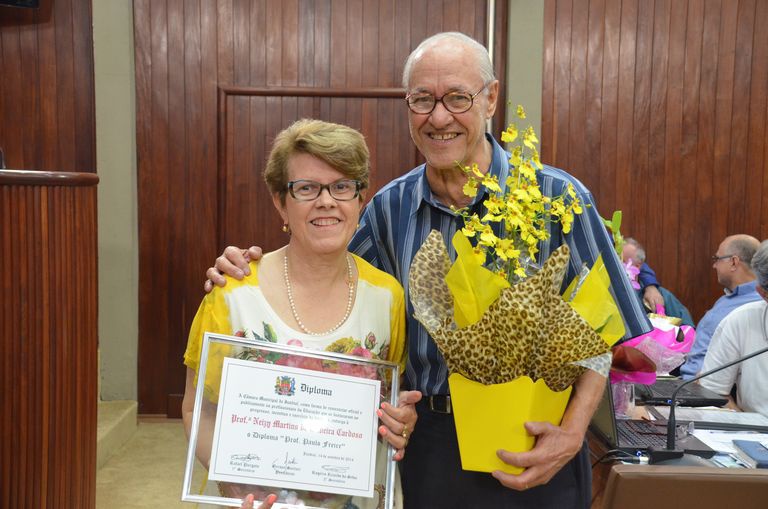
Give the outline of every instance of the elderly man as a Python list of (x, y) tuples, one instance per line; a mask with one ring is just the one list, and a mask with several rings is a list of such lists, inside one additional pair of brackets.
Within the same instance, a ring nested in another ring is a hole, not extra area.
[(652, 312), (658, 312), (659, 306), (663, 307), (665, 315), (672, 317), (679, 317), (684, 325), (695, 326), (694, 322), (687, 308), (681, 303), (677, 297), (668, 290), (660, 285), (653, 270), (647, 265), (645, 251), (642, 245), (634, 238), (626, 237), (622, 252), (622, 259), (625, 264), (629, 261), (639, 269), (637, 279), (640, 286), (638, 297), (642, 299), (646, 309)]
[(645, 250), (635, 238), (628, 237), (624, 239), (624, 245), (622, 251), (622, 261), (626, 263), (631, 260), (634, 265), (639, 269), (638, 281), (642, 295), (642, 299), (644, 304), (650, 311), (655, 312), (658, 306), (665, 306), (664, 298), (659, 289), (660, 285), (658, 281), (655, 273), (646, 262)]
[[(764, 241), (752, 258), (751, 265), (757, 279), (755, 288), (760, 300), (742, 305), (724, 318), (712, 336), (710, 346), (703, 363), (702, 371), (708, 371), (756, 351), (768, 347), (768, 336), (766, 332), (768, 313), (768, 241)], [(768, 354), (764, 354), (700, 379), (702, 385), (720, 394), (730, 396), (733, 385), (737, 385), (736, 406), (744, 411), (758, 412), (768, 417)]]
[[(498, 177), (503, 185), (509, 172), (509, 155), (484, 129), (496, 109), (499, 87), (486, 48), (461, 33), (441, 33), (424, 40), (406, 60), (403, 78), (411, 137), (427, 162), (388, 184), (375, 195), (362, 216), (360, 229), (350, 243), (350, 250), (394, 276), (406, 287), (412, 258), (432, 229), (440, 230), (452, 257), (456, 255), (450, 240), (463, 221), (450, 207), (468, 207), (483, 217), (487, 191), (481, 188), (475, 198), (466, 197), (462, 189), (467, 180), (459, 166), (476, 163), (482, 170)], [(537, 437), (535, 447), (527, 453), (498, 452), (499, 457), (507, 463), (528, 468), (518, 476), (496, 471), (491, 475), (462, 470), (450, 400), (445, 362), (423, 326), (413, 318), (412, 305), (407, 301), (409, 352), (405, 385), (426, 395), (417, 406), (419, 421), (401, 465), (405, 506), (411, 508), (495, 507), (588, 507), (590, 503), (591, 471), (583, 436), (605, 386), (605, 379), (590, 370), (578, 380), (560, 427), (540, 422), (526, 423), (527, 431)], [(570, 280), (585, 262), (590, 265), (602, 254), (627, 326), (628, 338), (651, 329), (598, 215), (589, 191), (578, 181), (561, 170), (545, 167), (539, 178), (543, 193), (553, 196), (561, 194), (570, 182), (584, 205), (584, 214), (576, 217), (571, 234), (563, 234), (558, 225), (551, 225), (551, 238), (539, 245), (542, 260), (564, 242), (573, 250), (566, 280)], [(219, 270), (238, 276), (246, 265), (243, 251), (230, 246), (206, 275), (217, 284), (223, 283)], [(258, 256), (259, 250), (252, 249), (249, 256)]]
[(754, 255), (760, 244), (756, 238), (743, 234), (726, 237), (720, 244), (715, 255), (712, 257), (713, 267), (716, 272), (718, 283), (725, 289), (725, 294), (718, 299), (713, 306), (701, 319), (697, 327), (695, 341), (688, 355), (685, 363), (681, 366), (680, 371), (682, 378), (688, 380), (697, 375), (701, 368), (713, 334), (723, 319), (736, 309), (748, 303), (760, 300), (760, 296), (756, 291), (756, 283), (755, 276), (750, 265)]

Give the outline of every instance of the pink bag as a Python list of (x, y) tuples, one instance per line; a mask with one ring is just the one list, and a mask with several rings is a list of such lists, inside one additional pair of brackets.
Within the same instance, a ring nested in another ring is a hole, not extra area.
[(656, 314), (650, 314), (649, 318), (654, 328), (650, 333), (634, 338), (621, 344), (622, 347), (632, 347), (643, 353), (656, 364), (655, 372), (642, 371), (626, 372), (611, 371), (611, 382), (626, 381), (644, 384), (651, 384), (655, 382), (657, 374), (666, 374), (684, 362), (686, 353), (690, 350), (695, 338), (695, 328), (685, 325), (676, 325), (672, 323), (675, 319), (664, 316), (664, 307), (659, 307)]

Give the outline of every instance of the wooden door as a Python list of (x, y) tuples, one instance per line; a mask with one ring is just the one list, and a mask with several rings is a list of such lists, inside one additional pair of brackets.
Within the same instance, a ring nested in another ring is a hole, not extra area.
[[(403, 62), (412, 49), (428, 35), (447, 30), (459, 30), (481, 41), (487, 40), (487, 2), (479, 0), (382, 0), (268, 0), (135, 0), (134, 7), (135, 22), (139, 195), (140, 273), (139, 412), (178, 416), (185, 378), (182, 358), (191, 321), (201, 300), (204, 271), (227, 244), (246, 246), (256, 243), (269, 251), (287, 242), (261, 176), (268, 149), (275, 134), (298, 118), (311, 117), (344, 123), (363, 131), (370, 147), (372, 159), (372, 191), (421, 162), (409, 136), (400, 78)], [(494, 51), (498, 76), (504, 76), (506, 2), (496, 2)], [(503, 106), (493, 128), (502, 125)]]

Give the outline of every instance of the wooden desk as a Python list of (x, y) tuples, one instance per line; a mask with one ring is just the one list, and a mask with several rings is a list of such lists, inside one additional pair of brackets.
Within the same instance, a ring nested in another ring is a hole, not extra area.
[[(591, 509), (611, 509), (616, 506), (625, 509), (633, 507), (664, 509), (668, 507), (676, 509), (686, 505), (698, 509), (738, 507), (742, 509), (764, 509), (768, 504), (768, 469), (741, 469), (648, 465), (628, 465), (616, 463), (598, 463), (593, 469)], [(587, 437), (592, 464), (609, 450), (599, 437), (588, 431)], [(649, 496), (655, 497), (651, 503)]]
[[(602, 509), (603, 505), (603, 496), (612, 465), (611, 463), (598, 463), (592, 470), (592, 498), (591, 509)], [(607, 452), (608, 448), (601, 438), (596, 435), (590, 430), (587, 431), (587, 439), (590, 452), (590, 464), (593, 464)]]

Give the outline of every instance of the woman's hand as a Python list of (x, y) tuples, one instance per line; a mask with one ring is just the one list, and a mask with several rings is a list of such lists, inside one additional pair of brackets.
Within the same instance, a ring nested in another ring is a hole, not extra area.
[(414, 430), (417, 419), (417, 415), (415, 404), (422, 399), (422, 394), (418, 391), (401, 391), (398, 398), (398, 405), (395, 407), (386, 402), (381, 404), (381, 408), (377, 410), (377, 414), (381, 420), (382, 424), (379, 428), (379, 433), (396, 451), (394, 459), (398, 461), (403, 459), (408, 441)]
[[(274, 494), (270, 494), (266, 499), (257, 509), (270, 509), (276, 500), (278, 496)], [(248, 494), (243, 501), (240, 509), (253, 509), (254, 499), (255, 498), (253, 494)]]

